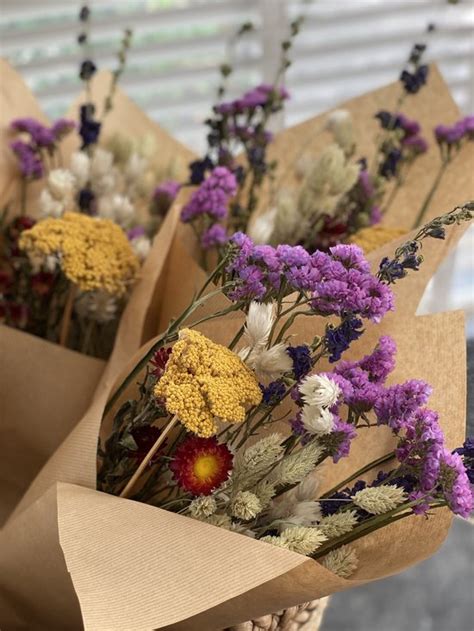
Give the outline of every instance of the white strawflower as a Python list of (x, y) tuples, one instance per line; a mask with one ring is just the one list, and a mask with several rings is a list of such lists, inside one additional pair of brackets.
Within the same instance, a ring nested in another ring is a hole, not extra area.
[(251, 350), (247, 347), (239, 352), (239, 355), (252, 370), (262, 379), (274, 380), (286, 372), (290, 371), (293, 365), (290, 357), (287, 352), (287, 344), (279, 343), (268, 349), (266, 348), (256, 347)]
[(298, 450), (285, 457), (275, 469), (271, 472), (271, 480), (276, 482), (280, 485), (290, 485), (298, 483), (312, 471), (324, 451), (316, 441), (312, 441)]
[(40, 195), (39, 199), (39, 203), (40, 215), (43, 217), (54, 217), (56, 218), (62, 216), (62, 215), (66, 209), (65, 202), (54, 199), (48, 189), (43, 189)]
[(269, 210), (261, 214), (254, 219), (250, 225), (248, 230), (248, 234), (255, 244), (266, 244), (270, 243), (274, 231), (277, 212), (277, 208), (274, 207)]
[(344, 545), (328, 553), (321, 562), (324, 567), (338, 576), (346, 579), (353, 575), (358, 566), (358, 558), (355, 552), (351, 547)]
[(322, 518), (318, 526), (325, 535), (330, 539), (341, 536), (351, 531), (358, 524), (356, 510), (350, 510), (348, 511), (344, 511), (332, 514)]
[(94, 180), (101, 178), (109, 173), (112, 169), (114, 160), (112, 153), (100, 147), (96, 147), (93, 152), (93, 154), (90, 163), (90, 178)]
[(264, 304), (253, 301), (250, 304), (245, 324), (245, 329), (244, 333), (250, 347), (261, 346), (266, 346), (275, 318), (275, 313), (274, 302)]
[(85, 186), (89, 179), (90, 171), (90, 161), (89, 157), (86, 152), (80, 151), (76, 151), (71, 155), (70, 162), (70, 169), (76, 180), (78, 189)]
[(341, 110), (336, 110), (329, 115), (326, 127), (333, 135), (335, 141), (344, 151), (348, 155), (352, 153), (355, 143), (352, 117), (349, 111), (340, 109)]
[(216, 502), (214, 498), (210, 496), (202, 496), (196, 498), (190, 503), (189, 507), (189, 511), (192, 516), (196, 518), (205, 518), (210, 516), (216, 512), (217, 506)]
[(317, 406), (311, 406), (305, 405), (302, 410), (301, 419), (306, 430), (310, 433), (316, 435), (323, 435), (331, 433), (334, 427), (334, 415), (326, 408), (321, 408)]
[(375, 487), (369, 487), (357, 492), (352, 499), (355, 505), (372, 514), (377, 515), (383, 514), (392, 510), (404, 502), (406, 498), (406, 494), (403, 489), (394, 485), (383, 485)]
[(235, 517), (247, 521), (256, 517), (262, 511), (262, 506), (258, 497), (254, 493), (247, 491), (239, 491), (231, 502), (231, 514)]
[[(272, 519), (287, 519), (292, 515), (299, 516), (300, 511), (311, 510), (314, 520), (318, 520), (321, 516), (319, 503), (314, 502), (319, 484), (319, 480), (314, 471), (309, 474), (296, 486), (286, 493), (277, 501), (272, 504), (269, 514)], [(301, 508), (296, 509), (297, 505)]]
[(144, 235), (142, 235), (130, 241), (130, 245), (140, 261), (144, 261), (148, 255), (150, 251), (151, 247), (151, 242), (149, 238)]
[(279, 537), (267, 536), (260, 540), (284, 548), (303, 555), (309, 555), (316, 551), (327, 538), (316, 528), (299, 526), (285, 529)]
[(76, 301), (75, 306), (75, 311), (82, 317), (96, 321), (100, 323), (105, 323), (110, 322), (116, 318), (118, 310), (118, 306), (116, 298), (104, 291), (97, 290), (81, 294)]
[(336, 403), (341, 395), (341, 390), (338, 384), (325, 375), (312, 374), (304, 378), (299, 387), (299, 391), (302, 396), (304, 403), (311, 406), (330, 407)]
[(68, 200), (72, 197), (75, 187), (76, 180), (73, 174), (66, 169), (58, 169), (50, 170), (47, 181), (48, 188), (53, 198), (59, 201)]

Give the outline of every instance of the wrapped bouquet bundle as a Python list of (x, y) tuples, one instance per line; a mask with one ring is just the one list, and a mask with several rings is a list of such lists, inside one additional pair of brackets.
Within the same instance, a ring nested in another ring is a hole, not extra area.
[(189, 260), (185, 270), (197, 286), (193, 296), (175, 297), (162, 286), (163, 300), (174, 302), (175, 318), (125, 365), (117, 380), (110, 370), (87, 413), (29, 488), (0, 535), (0, 578), (3, 626), (15, 628), (68, 628), (105, 629), (221, 629), (398, 572), (433, 553), (445, 537), (453, 512), (466, 517), (471, 509), (472, 443), (457, 453), (464, 439), (465, 361), (463, 323), (459, 313), (414, 318), (416, 303), (433, 270), (421, 257), (421, 244), (427, 262), (449, 226), (472, 218), (471, 202), (434, 221), (371, 268), (358, 246), (338, 246), (325, 253), (309, 253), (299, 246), (259, 247), (240, 232), (233, 237), (216, 268), (202, 284), (202, 271)]

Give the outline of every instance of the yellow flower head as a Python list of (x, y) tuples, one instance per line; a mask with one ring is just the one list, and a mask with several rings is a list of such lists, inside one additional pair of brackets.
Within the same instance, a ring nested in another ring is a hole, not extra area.
[(355, 233), (349, 240), (352, 243), (357, 245), (363, 249), (366, 254), (407, 233), (406, 229), (391, 228), (377, 225), (364, 228)]
[(189, 430), (201, 437), (209, 437), (217, 432), (216, 418), (233, 423), (244, 422), (247, 405), (259, 405), (262, 395), (257, 379), (237, 355), (227, 348), (211, 341), (197, 331), (185, 329), (180, 334), (180, 338), (174, 346), (162, 377), (155, 387), (154, 395), (165, 399), (166, 408), (170, 414), (176, 414), (183, 425)]
[(81, 213), (68, 212), (59, 218), (49, 218), (39, 222), (32, 228), (22, 233), (19, 242), (20, 248), (26, 251), (31, 258), (43, 258), (49, 255), (58, 255), (61, 268), (66, 277), (82, 291), (102, 290), (120, 297), (127, 291), (127, 287), (135, 280), (140, 266), (139, 261), (132, 249), (126, 236), (121, 228), (110, 220), (92, 218)]

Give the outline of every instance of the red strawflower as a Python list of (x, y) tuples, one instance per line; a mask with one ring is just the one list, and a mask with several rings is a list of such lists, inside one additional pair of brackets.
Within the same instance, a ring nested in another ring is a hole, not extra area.
[(54, 283), (55, 275), (49, 272), (39, 272), (31, 277), (31, 287), (33, 292), (40, 296), (44, 296), (48, 294), (51, 290)]
[(208, 495), (226, 481), (232, 468), (233, 456), (225, 444), (219, 444), (216, 437), (204, 438), (192, 436), (183, 441), (177, 449), (169, 466), (175, 480), (180, 487), (194, 495)]
[(164, 372), (166, 365), (171, 354), (172, 350), (171, 348), (159, 348), (155, 353), (150, 362), (154, 367), (151, 373), (158, 379), (160, 379)]
[(7, 235), (11, 241), (16, 241), (22, 232), (31, 228), (35, 225), (36, 221), (35, 219), (26, 215), (22, 215), (13, 219), (8, 228)]

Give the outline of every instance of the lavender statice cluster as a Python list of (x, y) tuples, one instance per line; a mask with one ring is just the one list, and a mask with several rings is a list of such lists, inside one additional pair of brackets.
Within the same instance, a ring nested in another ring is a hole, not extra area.
[(10, 143), (10, 147), (17, 157), (22, 175), (28, 179), (39, 179), (44, 175), (45, 165), (44, 160), (46, 155), (53, 156), (60, 141), (70, 132), (74, 129), (75, 125), (73, 121), (67, 120), (62, 118), (55, 121), (51, 127), (46, 126), (36, 119), (28, 117), (13, 120), (10, 125), (10, 130), (17, 133), (22, 136)]
[(181, 188), (181, 184), (179, 182), (172, 180), (168, 180), (156, 187), (153, 193), (152, 206), (152, 212), (160, 217), (164, 217), (167, 213), (172, 204), (176, 198)]
[(202, 248), (207, 249), (225, 243), (227, 239), (226, 229), (222, 222), (227, 218), (229, 201), (236, 192), (237, 184), (234, 174), (225, 167), (216, 167), (191, 196), (189, 202), (182, 208), (181, 219), (184, 223), (193, 223), (199, 221), (199, 230)]
[(464, 140), (474, 140), (474, 115), (470, 115), (463, 118), (451, 125), (440, 124), (435, 127), (434, 134), (437, 142), (440, 147), (449, 147), (453, 145), (457, 145)]
[(390, 179), (398, 173), (400, 168), (403, 163), (410, 163), (419, 155), (425, 153), (428, 149), (428, 144), (424, 137), (420, 134), (421, 128), (418, 122), (410, 119), (401, 113), (393, 113), (383, 110), (377, 113), (375, 117), (380, 121), (381, 128), (389, 132), (389, 136), (382, 146), (382, 159), (379, 166), (379, 174), (386, 179)]
[(408, 66), (402, 70), (400, 77), (400, 81), (406, 94), (416, 94), (426, 84), (429, 72), (429, 66), (421, 63), (423, 55), (426, 49), (426, 44), (420, 43), (416, 43), (411, 50), (407, 65)]

